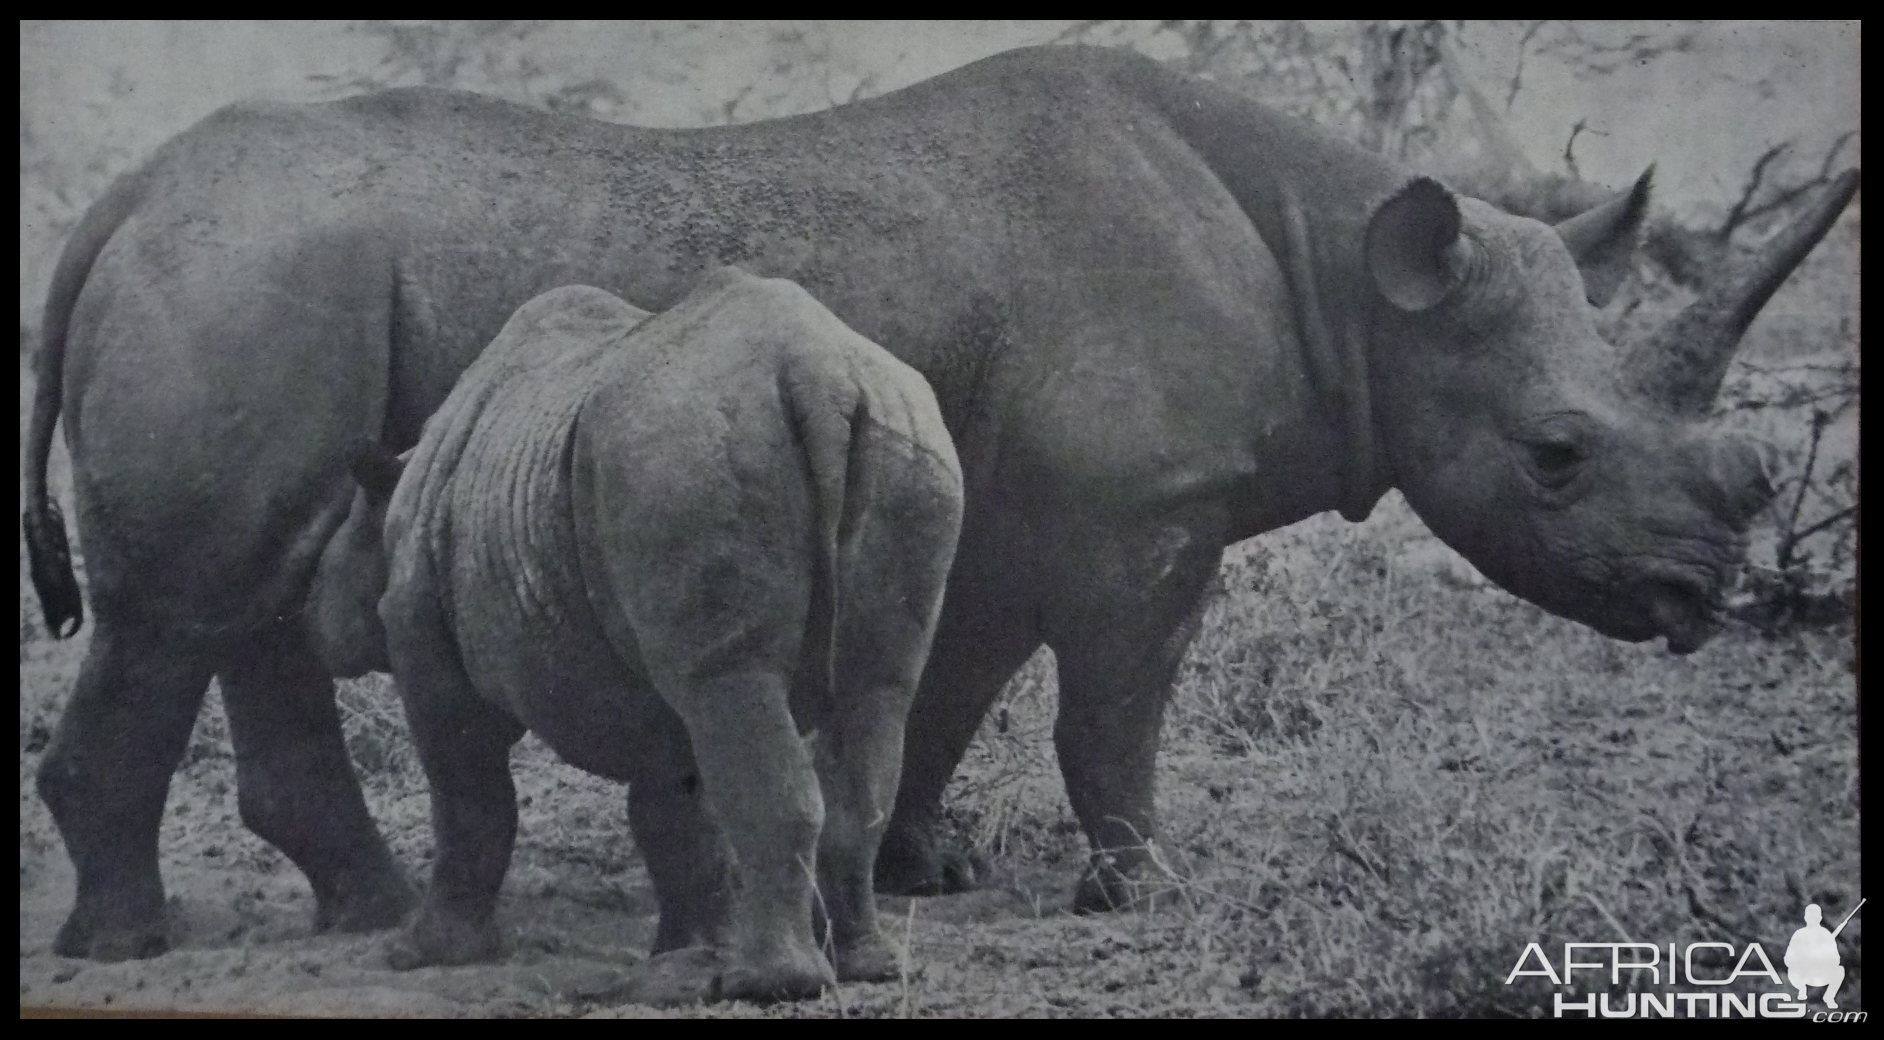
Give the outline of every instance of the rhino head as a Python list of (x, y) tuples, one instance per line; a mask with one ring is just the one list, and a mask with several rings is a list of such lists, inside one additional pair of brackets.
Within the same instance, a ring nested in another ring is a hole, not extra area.
[(1759, 255), (1718, 279), (1684, 312), (1634, 349), (1620, 349), (1598, 335), (1594, 313), (1619, 283), (1647, 206), (1648, 174), (1623, 196), (1553, 228), (1450, 193), (1431, 180), (1417, 180), (1383, 203), (1369, 219), (1363, 263), (1376, 294), (1370, 364), (1376, 434), (1392, 482), (1431, 529), (1504, 589), (1615, 638), (1640, 642), (1662, 635), (1676, 654), (1696, 650), (1718, 630), (1724, 597), (1744, 558), (1748, 525), (1774, 496), (1768, 448), (1718, 428), (1708, 417), (1732, 353), (1752, 318), (1834, 221), (1856, 190), (1858, 175), (1852, 170)]
[(354, 484), (349, 512), (323, 550), (312, 584), (303, 617), (309, 640), (330, 676), (351, 677), (390, 668), (385, 632), (378, 613), (378, 603), (388, 584), (388, 564), (383, 535), (387, 510), (408, 456), (397, 456), (376, 441), (360, 437), (351, 450), (350, 469)]

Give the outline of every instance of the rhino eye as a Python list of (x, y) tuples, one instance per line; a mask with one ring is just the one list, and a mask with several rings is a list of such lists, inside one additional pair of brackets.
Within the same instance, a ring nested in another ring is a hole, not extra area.
[(1543, 485), (1554, 490), (1567, 485), (1578, 473), (1586, 456), (1579, 442), (1564, 438), (1549, 438), (1526, 441), (1524, 448), (1534, 477)]

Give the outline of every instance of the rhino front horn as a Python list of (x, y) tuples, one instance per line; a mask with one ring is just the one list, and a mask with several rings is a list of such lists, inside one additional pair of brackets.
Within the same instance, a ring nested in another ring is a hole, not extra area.
[(1737, 344), (1756, 315), (1795, 268), (1830, 229), (1860, 186), (1860, 172), (1854, 168), (1838, 176), (1810, 207), (1759, 251), (1727, 265), (1689, 306), (1642, 345), (1630, 358), (1631, 376), (1644, 391), (1680, 414), (1705, 414), (1712, 408)]

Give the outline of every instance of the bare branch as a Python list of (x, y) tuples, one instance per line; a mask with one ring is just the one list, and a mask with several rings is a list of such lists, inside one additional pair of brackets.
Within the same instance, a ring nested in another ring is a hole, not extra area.
[(1845, 507), (1832, 514), (1827, 516), (1792, 535), (1791, 540), (1795, 544), (1824, 531), (1855, 516), (1858, 507), (1854, 504)]
[(1747, 211), (1761, 187), (1768, 166), (1792, 146), (1792, 141), (1788, 139), (1766, 149), (1756, 160), (1750, 173), (1748, 182), (1740, 197), (1729, 212), (1716, 233), (1717, 237), (1724, 240), (1747, 218)]
[(1811, 484), (1823, 434), (1830, 420), (1824, 411), (1814, 411), (1810, 443), (1798, 490), (1785, 524), (1780, 544), (1777, 549), (1776, 562), (1781, 571), (1787, 570), (1792, 561), (1793, 555), (1802, 537), (1797, 532), (1800, 513), (1804, 503), (1807, 489)]
[(1764, 215), (1784, 208), (1812, 190), (1830, 182), (1832, 167), (1845, 142), (1855, 135), (1856, 131), (1848, 131), (1838, 138), (1828, 150), (1817, 175), (1787, 189), (1775, 193), (1773, 197), (1758, 205), (1748, 207), (1741, 215), (1739, 222), (1742, 226)]
[(1673, 33), (1636, 32), (1615, 43), (1586, 36), (1587, 23), (1567, 22), (1558, 27), (1552, 38), (1539, 43), (1539, 51), (1555, 52), (1564, 59), (1574, 74), (1582, 77), (1611, 74), (1626, 64), (1643, 64), (1666, 55), (1691, 50), (1696, 40), (1696, 32), (1692, 28)]
[(1574, 144), (1578, 136), (1586, 130), (1596, 136), (1608, 136), (1601, 131), (1589, 130), (1586, 119), (1580, 118), (1574, 125), (1565, 146), (1563, 157), (1566, 168), (1571, 177), (1578, 180), (1582, 180), (1574, 155)]
[(1549, 23), (1545, 20), (1537, 20), (1528, 27), (1519, 42), (1515, 69), (1510, 84), (1505, 107), (1507, 111), (1511, 109), (1520, 90), (1525, 60), (1529, 46), (1534, 37)]
[(1845, 376), (1856, 376), (1858, 366), (1849, 362), (1833, 364), (1811, 363), (1802, 363), (1778, 365), (1768, 365), (1742, 359), (1738, 364), (1748, 371), (1761, 374), (1776, 375), (1802, 372), (1809, 373), (1829, 373)]
[(1854, 128), (1839, 135), (1828, 149), (1820, 168), (1818, 179), (1821, 182), (1830, 180), (1833, 165), (1845, 144), (1859, 132)]

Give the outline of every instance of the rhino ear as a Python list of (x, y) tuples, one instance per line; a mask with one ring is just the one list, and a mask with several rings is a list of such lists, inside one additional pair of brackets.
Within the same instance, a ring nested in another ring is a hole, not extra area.
[(1628, 273), (1640, 240), (1640, 234), (1647, 213), (1654, 168), (1652, 164), (1627, 191), (1557, 225), (1556, 230), (1581, 270), (1588, 302), (1600, 308), (1608, 303)]
[(360, 437), (354, 444), (350, 466), (351, 471), (356, 480), (371, 498), (382, 500), (390, 499), (404, 468), (407, 455), (396, 455), (372, 438)]
[(1387, 300), (1402, 311), (1422, 312), (1440, 303), (1460, 280), (1459, 255), (1461, 216), (1456, 199), (1450, 191), (1431, 178), (1417, 178), (1383, 204), (1372, 215), (1365, 234), (1365, 262), (1372, 281)]

